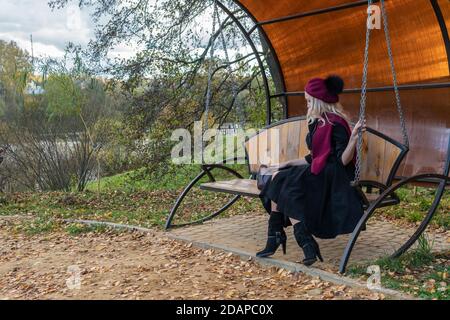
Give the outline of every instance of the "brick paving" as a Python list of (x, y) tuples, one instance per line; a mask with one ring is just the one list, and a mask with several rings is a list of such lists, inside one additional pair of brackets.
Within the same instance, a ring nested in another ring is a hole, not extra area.
[[(192, 226), (169, 230), (171, 234), (182, 237), (189, 241), (238, 250), (248, 254), (253, 255), (265, 246), (267, 223), (267, 215), (242, 215), (209, 221), (201, 225)], [(401, 227), (386, 221), (368, 221), (366, 232), (362, 232), (353, 250), (349, 263), (373, 260), (392, 253), (402, 245), (414, 232), (414, 228)], [(337, 270), (341, 257), (350, 235), (344, 235), (331, 240), (316, 239), (320, 245), (324, 263), (317, 263), (314, 265), (320, 268)], [(292, 226), (286, 229), (288, 237), (287, 254), (283, 256), (281, 247), (273, 258), (284, 261), (297, 262), (304, 258), (294, 238)], [(450, 232), (438, 233), (427, 232), (427, 237), (433, 242), (433, 251), (442, 251), (450, 249)]]

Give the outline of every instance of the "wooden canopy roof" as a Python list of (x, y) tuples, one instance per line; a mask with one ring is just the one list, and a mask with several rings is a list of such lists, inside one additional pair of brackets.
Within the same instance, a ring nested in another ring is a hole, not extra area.
[[(235, 0), (254, 20), (271, 48), (275, 63), (270, 69), (281, 79), (276, 93), (271, 92), (272, 96), (285, 98), (286, 115), (290, 117), (306, 114), (306, 105), (302, 93), (308, 80), (313, 77), (325, 77), (330, 74), (338, 74), (346, 81), (346, 90), (341, 99), (344, 108), (354, 121), (358, 117), (363, 65), (367, 11), (367, 1), (345, 0)], [(399, 83), (402, 88), (400, 92), (410, 138), (410, 151), (397, 175), (406, 176), (421, 173), (442, 173), (446, 165), (450, 131), (450, 0), (385, 0), (395, 63)], [(368, 125), (401, 142), (401, 131), (392, 88), (392, 79), (383, 29), (372, 31), (371, 40), (368, 84), (367, 119)]]

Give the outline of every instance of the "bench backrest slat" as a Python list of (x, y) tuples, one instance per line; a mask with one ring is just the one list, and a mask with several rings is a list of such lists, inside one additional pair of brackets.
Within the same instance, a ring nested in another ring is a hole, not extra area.
[(264, 129), (257, 134), (246, 141), (245, 146), (248, 158), (251, 173), (256, 173), (262, 164), (269, 165), (288, 161), (301, 158), (305, 156), (309, 153), (305, 140), (308, 132), (308, 127), (305, 119), (300, 120), (286, 121)]
[[(249, 168), (251, 173), (256, 173), (261, 164), (270, 165), (285, 162), (291, 160), (304, 158), (310, 152), (307, 147), (306, 141), (306, 137), (308, 133), (308, 127), (305, 117), (289, 119), (273, 125), (262, 130), (256, 135), (250, 138), (246, 141), (245, 146), (249, 163)], [(375, 181), (387, 185), (391, 184), (396, 170), (407, 150), (403, 145), (372, 129), (368, 128), (363, 137), (363, 147), (361, 180), (366, 180)]]

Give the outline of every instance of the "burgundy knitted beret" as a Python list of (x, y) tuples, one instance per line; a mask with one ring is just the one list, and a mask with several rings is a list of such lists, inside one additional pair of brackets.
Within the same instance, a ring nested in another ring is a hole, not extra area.
[(318, 78), (314, 78), (309, 81), (304, 90), (310, 95), (327, 103), (335, 103), (339, 102), (339, 94), (342, 93), (344, 87), (344, 83), (343, 79), (338, 76), (330, 76), (325, 79)]

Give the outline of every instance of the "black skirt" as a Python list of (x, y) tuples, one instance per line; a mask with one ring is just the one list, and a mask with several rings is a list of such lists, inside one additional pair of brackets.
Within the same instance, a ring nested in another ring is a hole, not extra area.
[[(343, 154), (341, 150), (335, 148), (340, 143), (333, 143), (335, 153), (330, 155), (324, 168), (317, 176), (312, 173), (310, 164), (290, 167), (282, 170), (267, 184), (261, 192), (260, 197), (267, 212), (271, 213), (271, 200), (277, 204), (277, 210), (285, 215), (285, 226), (289, 225), (289, 218), (304, 221), (310, 232), (318, 238), (327, 239), (334, 238), (338, 235), (352, 233), (364, 212), (362, 199), (358, 192), (350, 184), (354, 177), (355, 166), (351, 163), (345, 167), (339, 157)], [(342, 131), (343, 139), (348, 139)]]

